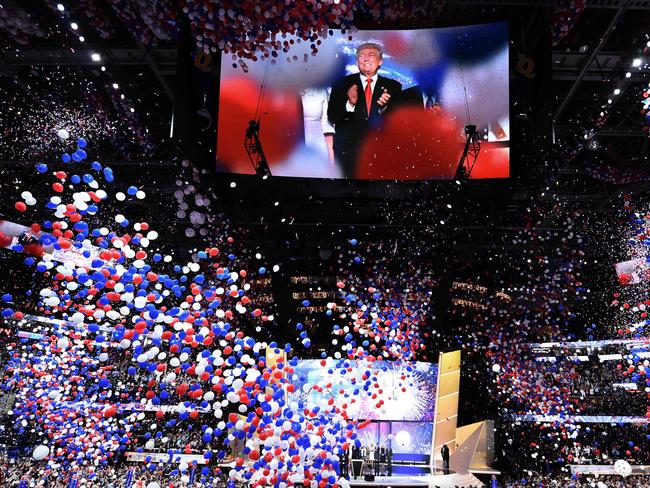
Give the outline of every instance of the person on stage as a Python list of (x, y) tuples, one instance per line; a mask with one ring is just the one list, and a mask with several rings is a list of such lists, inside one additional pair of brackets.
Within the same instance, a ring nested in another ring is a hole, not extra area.
[(359, 73), (349, 75), (340, 80), (333, 86), (328, 106), (328, 118), (335, 128), (334, 141), (334, 152), (336, 160), (340, 165), (345, 177), (354, 177), (357, 164), (357, 156), (364, 137), (370, 128), (378, 127), (382, 119), (390, 109), (391, 99), (399, 97), (402, 87), (398, 81), (378, 75), (383, 59), (383, 51), (381, 45), (370, 42), (366, 42), (358, 46), (356, 54)]
[(432, 90), (428, 91), (424, 90), (420, 86), (416, 85), (401, 92), (399, 101), (399, 105), (408, 107), (419, 108), (424, 110), (432, 115), (437, 117), (441, 114), (442, 110), (440, 95), (436, 92)]
[(441, 453), (443, 464), (443, 469), (444, 473), (448, 473), (449, 471), (450, 454), (448, 446), (444, 444), (441, 449)]
[(374, 451), (374, 472), (375, 476), (379, 476), (380, 460), (381, 451), (379, 445), (376, 445)]
[(387, 453), (387, 474), (389, 477), (392, 476), (392, 455), (393, 457), (392, 445), (389, 444), (388, 450)]

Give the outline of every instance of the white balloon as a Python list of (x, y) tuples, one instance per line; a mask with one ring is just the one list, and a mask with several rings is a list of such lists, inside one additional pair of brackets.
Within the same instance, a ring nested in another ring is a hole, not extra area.
[(48, 456), (50, 451), (48, 446), (42, 445), (38, 445), (34, 450), (32, 455), (35, 460), (40, 460), (44, 459)]
[(628, 461), (624, 460), (617, 460), (614, 464), (614, 471), (618, 474), (624, 477), (626, 477), (630, 475), (632, 471), (632, 468)]
[(59, 137), (64, 140), (69, 138), (70, 136), (69, 132), (65, 129), (61, 129), (57, 131), (58, 138)]

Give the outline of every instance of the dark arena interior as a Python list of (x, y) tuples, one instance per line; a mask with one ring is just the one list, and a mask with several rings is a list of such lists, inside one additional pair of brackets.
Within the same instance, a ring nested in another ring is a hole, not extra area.
[(564, 488), (650, 487), (650, 114), (650, 0), (0, 0), (0, 483), (2, 487), (141, 488), (559, 487)]

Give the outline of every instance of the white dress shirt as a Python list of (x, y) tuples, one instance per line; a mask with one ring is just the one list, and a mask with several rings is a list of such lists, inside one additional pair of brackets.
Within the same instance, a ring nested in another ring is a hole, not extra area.
[[(365, 99), (365, 90), (367, 83), (368, 77), (359, 72), (363, 89), (363, 93), (359, 93), (359, 97), (363, 95)], [(370, 84), (371, 88), (371, 93), (375, 94), (374, 93), (374, 89), (378, 78), (377, 72), (371, 79), (372, 80)], [(349, 100), (347, 100), (346, 105), (346, 110), (349, 112), (354, 112), (355, 106), (351, 104)]]

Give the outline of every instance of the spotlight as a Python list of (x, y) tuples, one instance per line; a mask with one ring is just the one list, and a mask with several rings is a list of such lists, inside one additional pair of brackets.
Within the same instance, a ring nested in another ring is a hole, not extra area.
[(91, 56), (92, 61), (97, 62), (101, 61), (101, 57), (99, 53), (92, 53)]
[(113, 83), (112, 86), (114, 89), (118, 89), (119, 87), (120, 86), (116, 83)]
[(614, 91), (614, 95), (619, 95), (621, 90), (618, 88), (617, 87)]
[(630, 72), (626, 72), (625, 76), (626, 78), (630, 78), (631, 77), (631, 73)]
[(632, 63), (633, 68), (634, 67), (638, 67), (641, 66), (642, 62), (642, 59), (640, 58), (635, 58)]
[(63, 12), (65, 9), (63, 5), (59, 3), (58, 5), (57, 3), (57, 9), (61, 12)]
[(613, 103), (612, 102), (612, 99), (608, 99), (607, 102), (609, 104)]
[(76, 22), (72, 22), (70, 25), (70, 26), (73, 30), (77, 30), (78, 28), (78, 24)]

